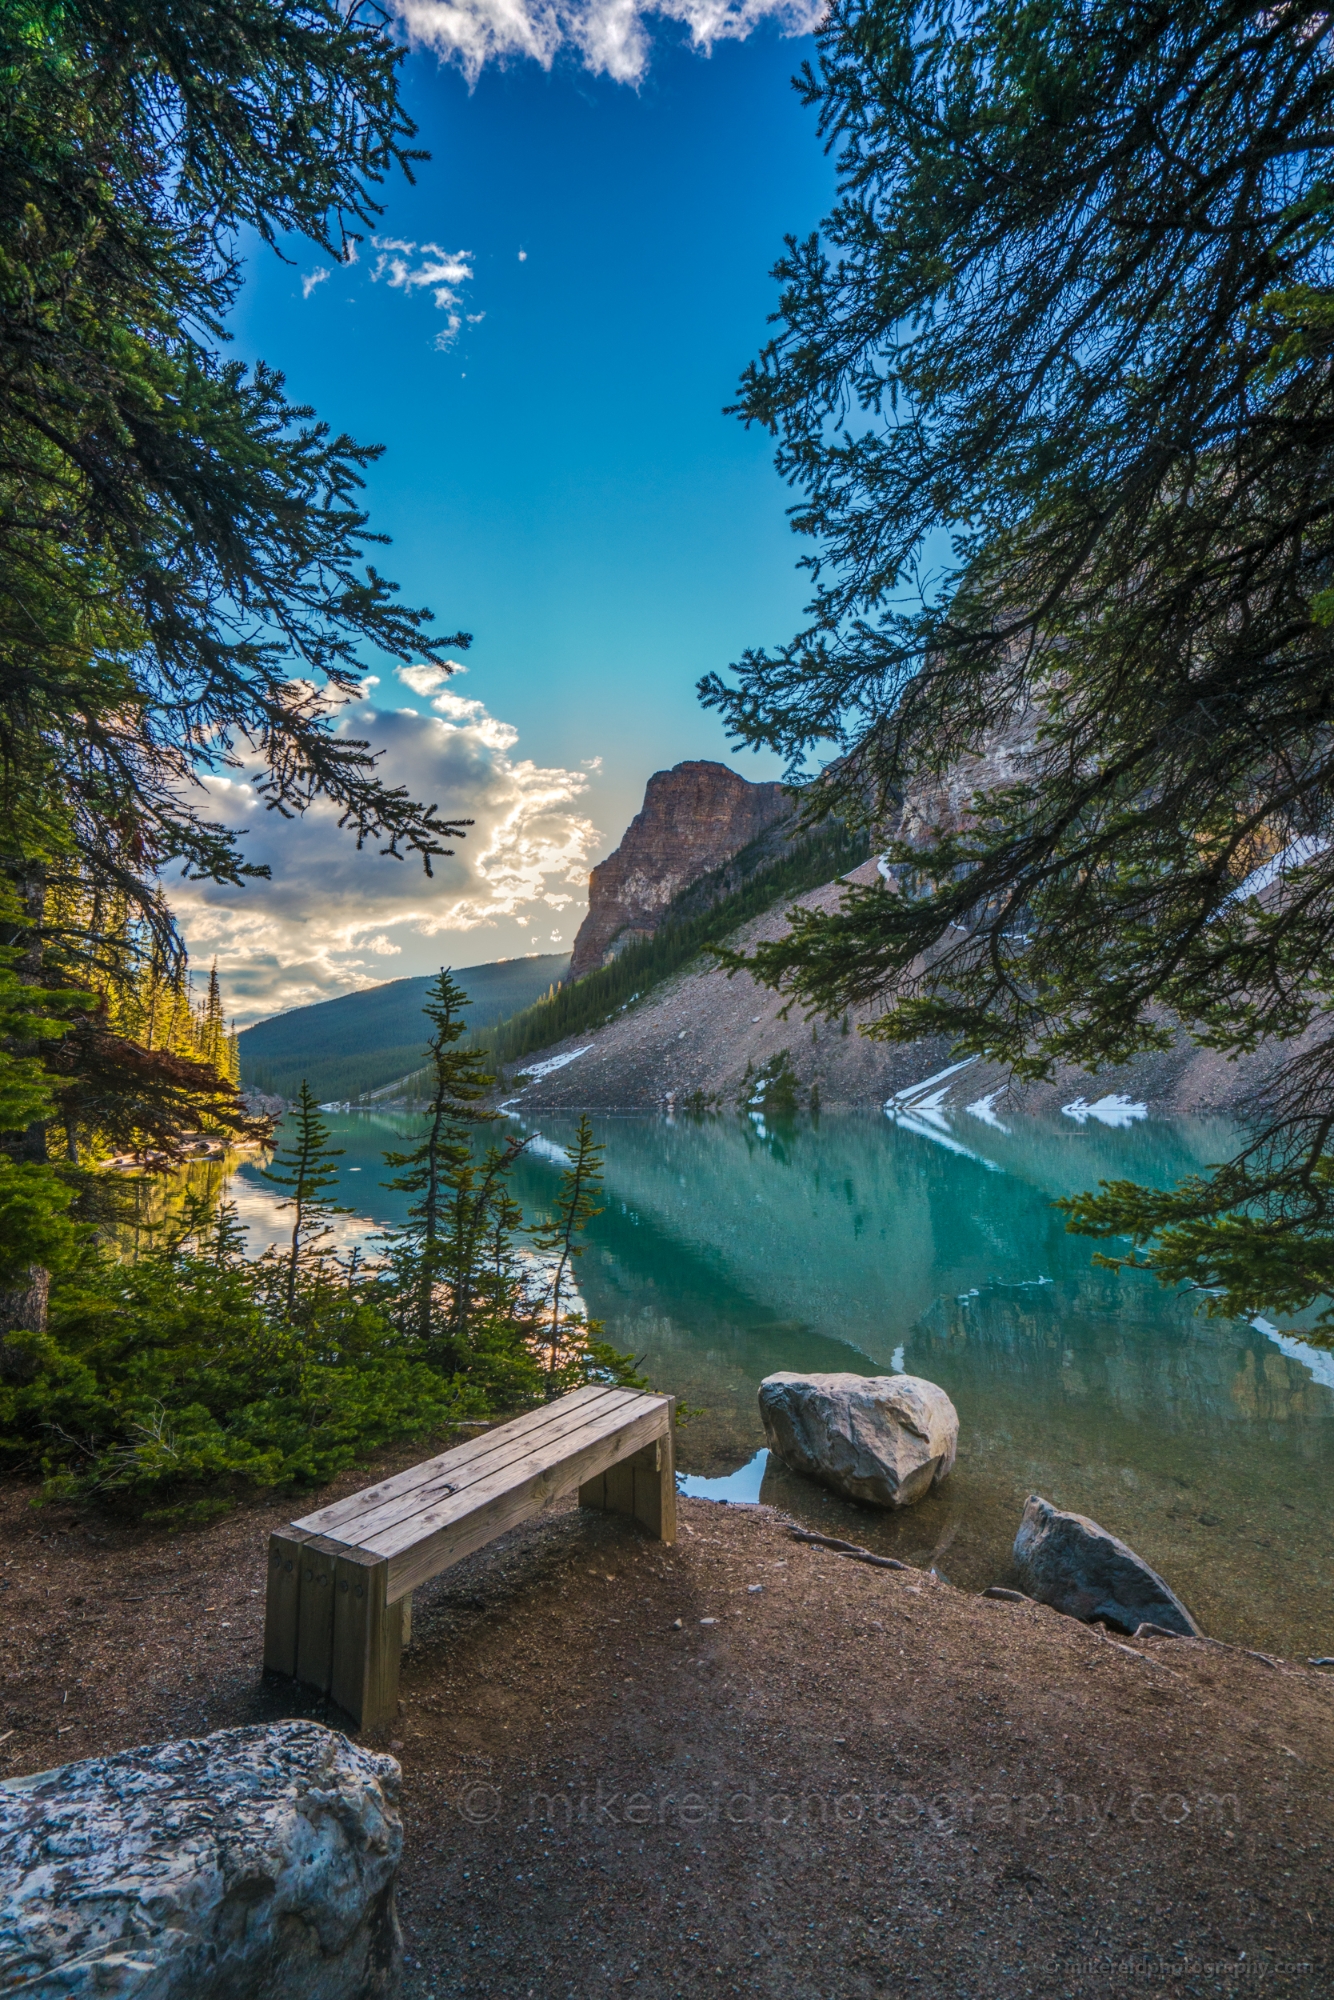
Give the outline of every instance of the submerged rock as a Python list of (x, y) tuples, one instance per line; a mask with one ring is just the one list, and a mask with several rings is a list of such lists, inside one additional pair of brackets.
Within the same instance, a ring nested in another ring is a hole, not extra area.
[(851, 1374), (804, 1375), (783, 1371), (764, 1379), (759, 1388), (759, 1408), (770, 1449), (788, 1467), (818, 1480), (844, 1496), (866, 1504), (890, 1508), (913, 1504), (948, 1475), (956, 1460), (958, 1415), (946, 1392), (933, 1383), (912, 1376), (864, 1377)]
[(401, 1946), (393, 1889), (402, 1847), (397, 1764), (311, 1722), (291, 1721), (148, 1746), (76, 1763), (0, 1786), (0, 1982), (51, 2000), (116, 1995), (118, 2000), (390, 2000), (398, 1987)]
[(1029, 1496), (1014, 1545), (1014, 1559), (1025, 1589), (1038, 1601), (1085, 1622), (1101, 1619), (1132, 1635), (1145, 1622), (1172, 1634), (1199, 1636), (1199, 1626), (1166, 1582), (1128, 1546), (1088, 1517), (1059, 1510), (1038, 1495)]

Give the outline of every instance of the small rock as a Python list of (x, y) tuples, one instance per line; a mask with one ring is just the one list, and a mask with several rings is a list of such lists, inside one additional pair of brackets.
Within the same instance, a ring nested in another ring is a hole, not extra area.
[(912, 1376), (865, 1377), (849, 1374), (802, 1375), (785, 1371), (767, 1377), (759, 1387), (759, 1408), (770, 1450), (785, 1464), (853, 1500), (885, 1508), (912, 1505), (946, 1477), (955, 1463), (959, 1420), (951, 1400), (939, 1386)]
[(981, 1593), (984, 1598), (1000, 1601), (1019, 1603), (1030, 1603), (1035, 1601), (1025, 1593), (1001, 1586), (989, 1586)]
[(1132, 1635), (1142, 1623), (1150, 1623), (1175, 1636), (1201, 1636), (1198, 1625), (1167, 1583), (1124, 1543), (1087, 1517), (1057, 1509), (1038, 1495), (1029, 1496), (1014, 1546), (1015, 1565), (1033, 1598), (1085, 1623), (1100, 1619)]
[(401, 1938), (395, 1907), (395, 1880), (402, 1847), (397, 1765), (312, 1722), (290, 1721), (139, 1748), (71, 1764), (0, 1787), (0, 1963), (8, 1985), (70, 2000), (115, 1994), (118, 2000), (388, 2000), (397, 1991)]

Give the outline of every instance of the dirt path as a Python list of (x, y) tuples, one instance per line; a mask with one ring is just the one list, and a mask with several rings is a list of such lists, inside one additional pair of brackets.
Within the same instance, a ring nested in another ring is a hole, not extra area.
[[(1326, 1993), (1334, 1989), (1329, 1910), (1334, 1831), (1334, 1685), (1319, 1672), (1196, 1641), (1123, 1645), (1047, 1611), (972, 1598), (921, 1574), (874, 1569), (794, 1541), (771, 1511), (683, 1502), (680, 1543), (666, 1550), (617, 1521), (567, 1510), (512, 1535), (419, 1592), (393, 1748), (404, 1770), (406, 2000), (435, 1996), (752, 1995), (838, 2000), (878, 1996)], [(23, 1493), (9, 1488), (2, 1522), (4, 1775), (142, 1741), (301, 1713), (338, 1723), (322, 1704), (258, 1677), (263, 1537), (283, 1510), (248, 1508), (210, 1530), (175, 1538), (27, 1510)]]

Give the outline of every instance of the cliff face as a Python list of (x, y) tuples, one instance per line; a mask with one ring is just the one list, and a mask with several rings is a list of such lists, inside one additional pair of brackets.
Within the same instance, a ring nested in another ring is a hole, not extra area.
[(649, 778), (642, 810), (631, 823), (618, 849), (590, 872), (589, 910), (575, 941), (569, 976), (577, 978), (605, 963), (616, 950), (653, 934), (666, 908), (681, 891), (726, 862), (778, 822), (792, 815), (792, 802), (778, 783), (749, 783), (727, 767), (708, 761), (687, 761)]
[(1037, 710), (1026, 708), (989, 733), (978, 752), (960, 758), (942, 775), (921, 777), (908, 788), (894, 836), (920, 848), (947, 834), (961, 831), (973, 822), (972, 802), (975, 796), (1029, 780), (1040, 774)]

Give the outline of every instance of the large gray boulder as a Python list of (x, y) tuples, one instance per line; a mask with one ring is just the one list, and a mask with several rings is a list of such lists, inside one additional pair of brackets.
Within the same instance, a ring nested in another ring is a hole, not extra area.
[(936, 1384), (911, 1376), (864, 1377), (851, 1374), (804, 1375), (785, 1371), (766, 1377), (759, 1387), (759, 1407), (770, 1449), (787, 1466), (818, 1480), (845, 1497), (882, 1508), (912, 1505), (949, 1474), (957, 1453), (958, 1417), (950, 1398)]
[(398, 1989), (402, 1945), (395, 1905), (395, 1879), (402, 1847), (398, 1764), (311, 1722), (291, 1721), (137, 1748), (0, 1785), (0, 1993), (19, 1989), (28, 2000), (388, 2000)]
[(1168, 1584), (1127, 1545), (1086, 1516), (1059, 1510), (1038, 1495), (1029, 1496), (1014, 1545), (1014, 1558), (1024, 1589), (1038, 1601), (1085, 1622), (1103, 1620), (1132, 1635), (1141, 1623), (1149, 1622), (1169, 1632), (1199, 1637), (1199, 1626)]

